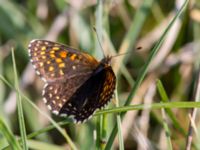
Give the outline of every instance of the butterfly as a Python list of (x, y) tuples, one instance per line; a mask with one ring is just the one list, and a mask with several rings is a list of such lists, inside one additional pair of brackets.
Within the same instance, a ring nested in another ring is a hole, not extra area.
[(100, 61), (98, 61), (93, 57), (87, 53), (80, 51), (62, 44), (50, 41), (44, 40), (32, 40), (29, 44), (28, 48), (29, 52), (30, 60), (36, 72), (41, 78), (45, 83), (42, 93), (43, 99), (44, 102), (47, 106), (54, 114), (62, 116), (68, 116), (73, 118), (74, 122), (78, 123), (83, 122), (90, 118), (97, 109), (100, 109), (107, 105), (112, 97), (116, 86), (116, 77), (110, 64), (111, 58), (109, 56), (104, 58)]

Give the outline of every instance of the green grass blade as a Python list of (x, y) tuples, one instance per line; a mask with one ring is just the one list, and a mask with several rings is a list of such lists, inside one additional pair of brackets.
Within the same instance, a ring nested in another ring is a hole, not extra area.
[(101, 133), (101, 121), (102, 123), (101, 119), (102, 121), (102, 116), (98, 116), (96, 119), (96, 149), (99, 149), (100, 147)]
[(147, 104), (143, 104), (133, 105), (125, 106), (109, 109), (102, 110), (95, 113), (95, 116), (102, 115), (102, 114), (117, 113), (131, 111), (135, 110), (152, 109), (171, 108), (169, 109), (178, 108), (186, 108), (184, 109), (193, 108), (200, 108), (200, 102), (191, 102), (185, 101), (187, 102), (183, 101), (185, 102), (171, 102), (159, 103)]
[[(145, 104), (133, 105), (120, 107), (109, 109), (107, 109), (96, 112), (94, 116), (98, 116), (100, 115), (112, 113), (117, 113), (115, 114), (122, 112), (132, 111), (136, 110), (153, 109), (160, 109), (165, 108), (163, 109), (170, 108), (170, 109), (177, 108), (183, 108), (187, 109), (194, 108), (200, 108), (200, 102), (190, 102), (186, 101), (188, 102), (169, 102), (161, 103)], [(47, 126), (47, 127), (37, 131), (28, 135), (28, 138), (33, 138), (45, 132), (49, 131), (56, 128), (55, 127), (54, 125), (49, 125), (51, 126)], [(57, 123), (59, 125), (65, 125), (69, 123), (70, 122), (64, 121)]]
[(103, 150), (105, 149), (106, 144), (107, 140), (106, 142), (107, 136), (107, 130), (108, 126), (107, 121), (107, 114), (104, 114), (102, 120), (102, 128), (101, 133), (102, 131), (101, 136), (101, 141), (100, 139), (101, 143), (100, 148)]
[[(97, 38), (95, 46), (96, 44), (95, 56), (96, 54), (97, 58), (101, 59), (103, 56), (104, 52), (101, 46), (102, 40), (102, 33), (103, 29), (101, 28), (103, 28), (102, 24), (103, 10), (103, 2), (102, 0), (98, 0), (97, 2), (96, 15), (96, 30)], [(101, 149), (101, 145), (102, 131), (103, 116), (99, 116), (97, 117), (96, 128), (96, 136), (97, 134), (96, 141), (96, 149)]]
[[(135, 43), (141, 31), (147, 17), (148, 16), (152, 5), (155, 0), (144, 0), (143, 3), (139, 9), (136, 13), (129, 30), (128, 29), (127, 33), (124, 38), (122, 44), (121, 44), (119, 49), (119, 53), (124, 53), (128, 52), (132, 50)], [(125, 63), (128, 59), (126, 58), (130, 56), (128, 55), (123, 55), (125, 56), (120, 56), (118, 59), (118, 63), (116, 64), (114, 64), (114, 69), (116, 69), (116, 72), (118, 75), (119, 71), (119, 67), (121, 67), (121, 66), (117, 64), (121, 64), (123, 62)]]
[(170, 132), (168, 125), (166, 121), (165, 110), (163, 109), (161, 109), (163, 118), (163, 122), (162, 125), (163, 123), (163, 128), (164, 128), (167, 140), (167, 144), (168, 148), (166, 149), (171, 150), (173, 150), (171, 141)]
[[(184, 136), (186, 136), (186, 132), (185, 131), (181, 126), (179, 122), (176, 118), (176, 117), (170, 109), (167, 109), (165, 110), (168, 115), (172, 121), (175, 128), (179, 130)], [(161, 81), (159, 80), (157, 80), (157, 85), (158, 91), (161, 97), (162, 102), (169, 102), (169, 98), (168, 97)]]
[(63, 147), (48, 143), (41, 142), (33, 140), (28, 140), (28, 144), (31, 149), (38, 150), (66, 150), (66, 147), (63, 146)]
[(57, 123), (49, 116), (44, 112), (37, 107), (33, 102), (20, 91), (16, 91), (18, 90), (12, 86), (4, 77), (0, 75), (0, 79), (12, 89), (14, 90), (22, 96), (28, 103), (40, 113), (50, 121), (55, 127), (63, 136), (69, 144), (70, 146), (73, 150), (77, 150), (76, 146), (75, 145), (71, 140), (64, 130), (60, 127), (58, 123)]
[[(117, 124), (118, 132), (119, 144), (119, 148), (120, 150), (124, 150), (124, 144), (122, 130), (121, 122), (121, 118), (120, 114), (117, 114)], [(116, 107), (119, 107), (119, 102), (117, 90), (115, 90), (116, 105)]]
[[(186, 0), (181, 8), (177, 13), (175, 17), (173, 19), (169, 24), (168, 26), (162, 35), (160, 39), (155, 46), (151, 52), (149, 57), (147, 61), (147, 63), (145, 63), (144, 67), (141, 72), (138, 79), (137, 80), (133, 88), (132, 89), (128, 98), (126, 101), (125, 106), (129, 105), (139, 86), (143, 80), (147, 72), (147, 70), (151, 62), (158, 51), (164, 40), (169, 30), (172, 26), (176, 20), (182, 13), (183, 11), (186, 7), (189, 1), (190, 0)], [(117, 127), (115, 126), (112, 131), (111, 135), (108, 141), (107, 145), (105, 149), (107, 150), (111, 149), (112, 144), (117, 133)], [(124, 115), (123, 113), (122, 115)]]
[[(164, 108), (164, 109), (168, 108), (172, 109), (177, 108), (183, 108), (187, 109), (192, 108), (200, 108), (200, 102), (190, 102), (186, 101), (188, 102), (170, 102), (160, 103), (146, 104), (134, 105), (119, 107), (110, 109), (100, 110), (102, 111), (97, 111), (94, 116), (98, 116), (100, 115), (112, 113), (117, 113), (115, 114), (122, 112), (132, 111), (136, 110), (153, 109), (160, 109)], [(51, 130), (55, 128), (56, 127), (51, 125), (38, 131), (33, 133), (27, 136), (30, 138), (33, 138), (43, 133)], [(65, 125), (69, 123), (70, 122), (64, 121), (57, 123), (60, 125)]]
[(18, 118), (19, 124), (21, 137), (22, 139), (22, 145), (24, 150), (28, 150), (27, 142), (26, 131), (25, 123), (24, 118), (22, 104), (22, 99), (20, 94), (19, 93), (19, 86), (17, 72), (16, 63), (14, 53), (14, 49), (12, 49), (12, 57), (13, 65), (14, 73), (15, 83), (15, 87), (17, 91), (17, 102)]
[[(58, 146), (53, 144), (41, 142), (33, 140), (27, 140), (28, 145), (30, 149), (39, 150), (46, 150), (50, 149), (51, 150), (51, 149), (56, 150), (65, 150), (66, 148), (66, 146)], [(10, 150), (10, 147), (8, 146), (3, 149), (4, 150)], [(14, 150), (18, 150), (16, 147)]]
[(15, 137), (9, 129), (5, 124), (1, 118), (0, 119), (0, 131), (6, 138), (10, 146), (13, 150), (21, 150), (21, 148), (18, 142)]
[(97, 38), (100, 38), (96, 40), (96, 44), (94, 45), (96, 45), (95, 56), (100, 59), (102, 59), (105, 52), (103, 50), (100, 44), (102, 43), (102, 37), (103, 25), (102, 27), (103, 23), (102, 25), (103, 10), (103, 2), (102, 0), (98, 0), (97, 3), (96, 18), (96, 30)]
[(158, 91), (161, 97), (161, 100), (164, 102), (168, 102), (169, 101), (169, 97), (168, 97), (163, 85), (161, 81), (159, 80), (157, 80), (157, 85)]

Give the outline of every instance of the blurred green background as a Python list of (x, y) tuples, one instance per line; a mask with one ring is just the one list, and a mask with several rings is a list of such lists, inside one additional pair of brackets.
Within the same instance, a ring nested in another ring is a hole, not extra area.
[[(11, 51), (14, 48), (15, 57), (19, 83), (21, 91), (31, 99), (34, 104), (41, 110), (50, 115), (51, 114), (43, 102), (41, 94), (44, 83), (41, 80), (35, 73), (33, 68), (30, 63), (27, 51), (28, 43), (33, 39), (45, 39), (62, 43), (71, 46), (89, 53), (99, 60), (103, 58), (103, 54), (101, 48), (98, 43), (96, 33), (93, 28), (95, 27), (100, 38), (101, 45), (106, 54), (112, 56), (123, 53), (128, 52), (128, 54), (112, 58), (112, 65), (117, 77), (118, 84), (117, 88), (119, 99), (119, 105), (122, 106), (125, 102), (140, 73), (141, 69), (147, 61), (151, 51), (154, 46), (159, 40), (169, 24), (183, 4), (183, 0), (99, 0), (20, 0), (0, 0), (0, 74), (10, 83), (14, 86), (15, 80)], [(200, 1), (191, 0), (186, 9), (176, 21), (168, 32), (164, 42), (160, 48), (157, 54), (149, 65), (147, 74), (138, 89), (130, 104), (150, 104), (161, 101), (161, 97), (157, 89), (157, 79), (161, 80), (168, 97), (168, 101), (176, 102), (200, 100), (197, 96), (198, 90), (198, 75), (200, 56), (200, 46), (199, 42), (200, 34)], [(169, 109), (173, 117), (169, 117), (169, 113), (165, 114), (161, 109), (154, 110), (148, 109), (137, 110), (128, 112), (121, 123), (122, 134), (124, 143), (124, 149), (136, 149), (140, 150), (147, 149), (170, 149), (172, 144), (172, 149), (185, 149), (190, 121), (189, 115), (191, 109), (179, 109)], [(96, 116), (84, 124), (77, 125), (72, 123), (62, 126), (78, 149), (84, 150), (93, 149), (104, 149), (109, 138), (114, 125), (116, 124), (116, 114), (106, 114), (102, 120)], [(6, 124), (13, 136), (20, 137), (19, 121), (17, 111), (16, 94), (14, 90), (7, 86), (4, 82), (0, 82), (0, 116), (2, 124)], [(38, 135), (28, 140), (28, 147), (31, 149), (43, 150), (52, 149), (71, 149), (70, 146), (56, 128), (50, 131), (45, 131)], [(32, 134), (48, 126), (50, 121), (30, 105), (26, 100), (22, 99), (25, 124), (25, 128), (27, 135)], [(200, 149), (199, 140), (199, 118), (197, 113), (195, 124), (196, 128), (192, 143), (192, 149)], [(6, 136), (0, 131), (0, 149), (10, 149)], [(103, 126), (102, 135), (101, 139), (95, 139), (99, 127)], [(119, 149), (119, 142), (117, 137), (112, 145), (112, 149)], [(58, 122), (66, 119), (51, 115)], [(114, 100), (109, 104), (109, 108), (114, 108), (116, 101)], [(169, 130), (170, 139), (165, 133)], [(166, 123), (168, 129), (165, 128), (163, 122)], [(142, 47), (139, 51), (136, 47)], [(172, 118), (176, 118), (175, 122)]]

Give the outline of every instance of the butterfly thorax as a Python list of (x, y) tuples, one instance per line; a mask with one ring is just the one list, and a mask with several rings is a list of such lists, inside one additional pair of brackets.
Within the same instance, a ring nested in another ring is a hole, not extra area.
[(103, 58), (100, 62), (96, 69), (94, 69), (94, 71), (92, 75), (94, 75), (102, 71), (103, 70), (104, 70), (111, 67), (111, 58), (112, 57), (108, 56), (104, 58)]
[(113, 57), (110, 56), (108, 56), (104, 58), (100, 61), (100, 64), (104, 66), (104, 67), (111, 66), (111, 58)]

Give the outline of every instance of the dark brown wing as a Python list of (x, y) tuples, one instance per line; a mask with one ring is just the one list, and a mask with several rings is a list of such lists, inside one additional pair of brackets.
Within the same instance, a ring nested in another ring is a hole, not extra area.
[(46, 83), (43, 90), (42, 94), (44, 98), (43, 99), (48, 107), (53, 113), (57, 114), (61, 108), (69, 99), (80, 86), (88, 79), (99, 64), (95, 58), (86, 53), (84, 53), (70, 47), (57, 43), (45, 40), (32, 40), (28, 46), (29, 50), (29, 55), (34, 68), (35, 68), (36, 72)]
[(42, 94), (43, 96), (43, 100), (47, 106), (54, 114), (58, 115), (61, 109), (69, 100), (76, 91), (81, 85), (82, 82), (82, 84), (91, 76), (89, 75), (85, 74), (81, 76), (75, 76), (69, 80), (66, 80), (66, 82), (58, 82), (46, 83), (43, 90)]
[(46, 82), (51, 82), (69, 79), (74, 77), (75, 76), (80, 76), (84, 73), (92, 73), (94, 69), (98, 66), (99, 62), (94, 58), (88, 54), (79, 51), (61, 44), (45, 40), (32, 40), (28, 46), (29, 50), (29, 54), (31, 59), (31, 61), (35, 69), (37, 74)]
[(73, 116), (76, 122), (82, 122), (89, 118), (95, 111), (96, 109), (100, 109), (108, 103), (112, 96), (114, 91), (116, 82), (116, 78), (110, 66), (106, 66), (100, 63), (94, 58), (87, 53), (83, 53), (74, 49), (61, 44), (49, 41), (43, 40), (32, 40), (29, 45), (29, 54), (31, 58), (31, 61), (36, 71), (40, 76), (46, 83), (44, 87), (43, 92), (44, 101), (48, 107), (53, 113), (62, 115)]
[(111, 67), (107, 67), (105, 68), (101, 66), (99, 66), (96, 70), (86, 82), (76, 90), (76, 91), (71, 97), (68, 102), (66, 102), (60, 110), (59, 114), (67, 116), (73, 116), (74, 120), (77, 122), (82, 122), (86, 120), (98, 109), (100, 109), (106, 105), (110, 100), (111, 99), (114, 92), (116, 82), (116, 78)]

